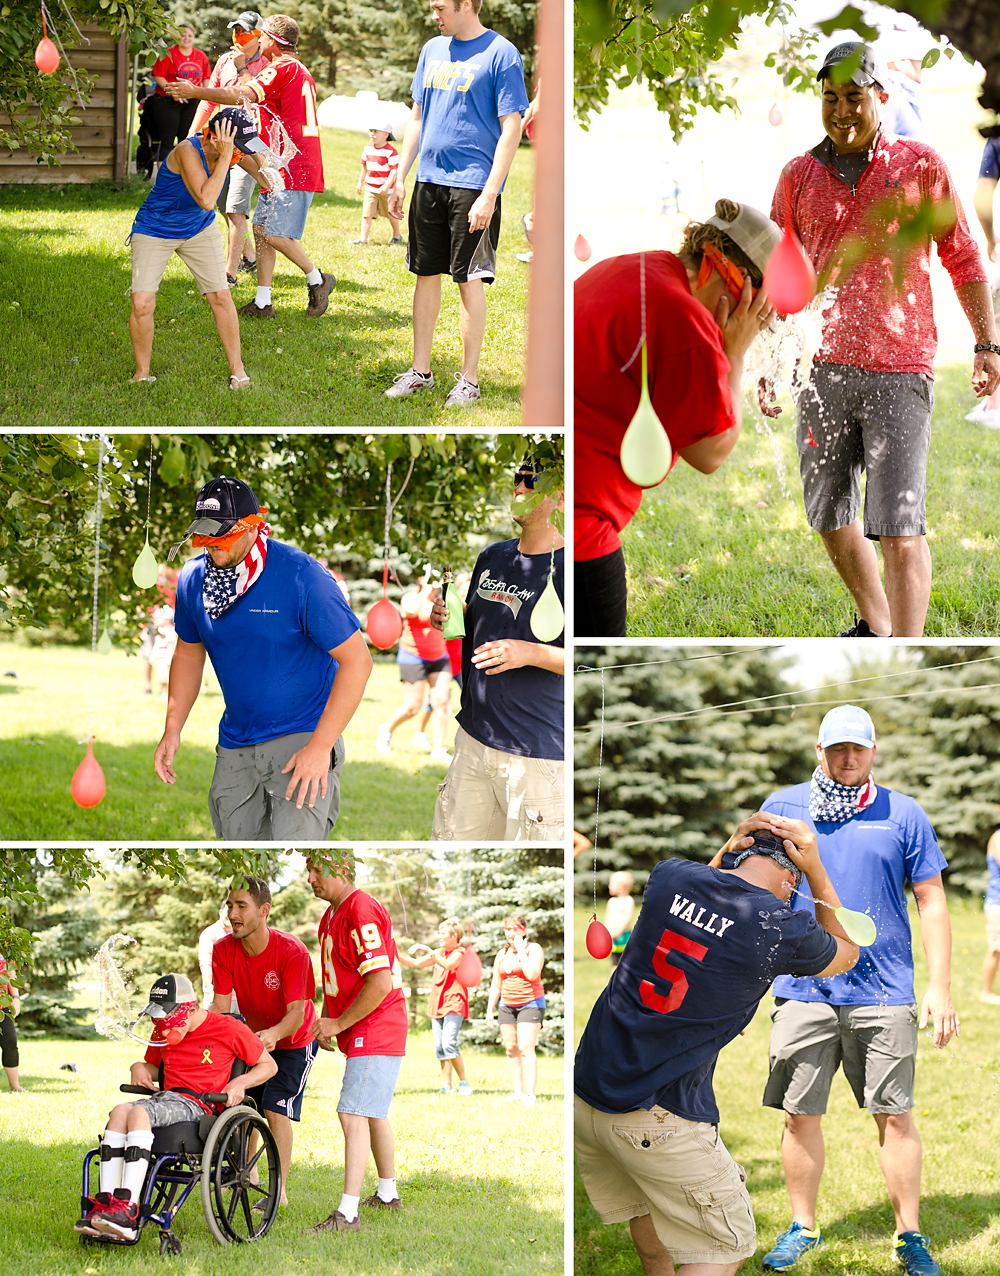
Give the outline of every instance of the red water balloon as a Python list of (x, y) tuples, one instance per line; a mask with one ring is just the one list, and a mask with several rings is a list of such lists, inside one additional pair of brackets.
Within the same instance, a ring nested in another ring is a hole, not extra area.
[(816, 276), (812, 265), (805, 254), (789, 223), (782, 239), (772, 252), (764, 273), (763, 286), (768, 299), (779, 313), (788, 314), (800, 312), (813, 298), (816, 292)]
[(166, 1034), (165, 1039), (166, 1045), (173, 1047), (179, 1045), (183, 1039), (183, 1035), (178, 1029), (174, 1028), (169, 1030)]
[(459, 983), (470, 989), (478, 985), (482, 978), (483, 970), (481, 961), (477, 953), (470, 945), (465, 951), (456, 969), (456, 978)]
[(366, 623), (366, 631), (371, 644), (380, 649), (387, 649), (397, 642), (402, 632), (402, 618), (396, 606), (386, 597), (382, 597), (368, 612)]
[(597, 920), (595, 915), (588, 928), (586, 936), (586, 947), (591, 956), (597, 959), (604, 959), (611, 953), (613, 942), (610, 933), (606, 927)]
[(37, 45), (34, 56), (35, 64), (42, 73), (48, 74), (53, 73), (59, 68), (60, 56), (55, 44), (45, 35)]
[(574, 246), (574, 253), (577, 259), (584, 262), (590, 259), (592, 252), (591, 246), (582, 233), (578, 233)]
[(87, 753), (75, 771), (71, 785), (71, 793), (75, 803), (84, 808), (92, 808), (99, 804), (105, 795), (106, 785), (104, 774), (93, 753), (93, 736), (87, 742)]
[(781, 125), (783, 118), (782, 111), (776, 101), (769, 110), (768, 117), (768, 121), (772, 126), (777, 127)]

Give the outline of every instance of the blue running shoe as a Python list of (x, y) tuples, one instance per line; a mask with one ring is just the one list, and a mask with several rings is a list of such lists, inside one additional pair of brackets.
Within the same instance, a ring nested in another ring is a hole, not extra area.
[(897, 1263), (903, 1267), (908, 1276), (940, 1276), (940, 1267), (931, 1256), (928, 1249), (929, 1238), (917, 1231), (907, 1231), (895, 1236), (893, 1253)]
[(818, 1229), (808, 1230), (803, 1228), (801, 1224), (793, 1221), (789, 1228), (777, 1237), (774, 1247), (763, 1259), (763, 1270), (784, 1271), (792, 1267), (802, 1254), (822, 1243), (822, 1237)]

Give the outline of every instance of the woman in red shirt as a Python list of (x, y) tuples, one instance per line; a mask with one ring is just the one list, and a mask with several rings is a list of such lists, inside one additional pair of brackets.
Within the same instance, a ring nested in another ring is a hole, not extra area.
[[(575, 621), (577, 638), (626, 635), (626, 577), (619, 533), (639, 509), (643, 489), (629, 480), (620, 463), (621, 443), (641, 397), (642, 279), (644, 273), (649, 392), (655, 411), (669, 437), (674, 463), (678, 455), (702, 473), (712, 473), (726, 459), (738, 440), (741, 424), (741, 384), (744, 354), (774, 312), (760, 288), (765, 265), (782, 232), (763, 212), (722, 199), (706, 223), (689, 223), (677, 254), (657, 251), (605, 259), (583, 274), (575, 285)], [(735, 267), (743, 278), (742, 290), (732, 294), (721, 271)]]
[(418, 588), (405, 593), (399, 603), (404, 622), (397, 657), (403, 689), (403, 704), (388, 721), (379, 726), (376, 748), (381, 755), (390, 753), (392, 734), (397, 726), (420, 713), (428, 696), (431, 708), (432, 742), (430, 753), (431, 762), (449, 765), (452, 757), (445, 748), (450, 706), (450, 663), (443, 634), (431, 626), (430, 617), (434, 601), (441, 593), (441, 585), (423, 576), (418, 578)]
[(544, 962), (544, 952), (539, 944), (527, 941), (525, 920), (521, 915), (511, 915), (504, 920), (505, 944), (495, 958), (486, 1019), (487, 1027), (492, 1027), (494, 1007), (499, 1003), (499, 1020), (513, 1091), (504, 1101), (520, 1100), (528, 1105), (534, 1104), (537, 1075), (536, 1047), (544, 1017), (545, 997), (540, 977)]
[(12, 1092), (24, 1092), (24, 1088), (19, 1083), (19, 1056), (15, 1020), (20, 1011), (20, 999), (18, 991), (8, 980), (14, 973), (12, 968), (8, 971), (5, 959), (0, 954), (0, 991), (11, 995), (11, 1005), (9, 1009), (0, 1008), (0, 1052), (9, 1087)]
[(210, 76), (211, 68), (207, 55), (195, 47), (195, 31), (189, 24), (180, 27), (179, 43), (173, 46), (154, 64), (152, 73), (156, 88), (149, 100), (146, 109), (151, 134), (158, 147), (155, 158), (158, 164), (163, 161), (175, 144), (188, 136), (198, 107), (197, 100), (176, 101), (165, 93), (165, 85), (182, 79), (197, 87)]
[[(458, 1033), (468, 1014), (468, 989), (457, 980), (456, 971), (466, 950), (461, 944), (463, 929), (457, 918), (442, 921), (437, 931), (441, 947), (434, 951), (422, 944), (411, 945), (409, 957), (397, 950), (399, 962), (413, 969), (436, 968), (427, 1011), (432, 1023), (435, 1053), (442, 1070), (442, 1085), (438, 1094), (452, 1094), (452, 1067), (459, 1078), (457, 1089), (458, 1095), (469, 1095), (474, 1092), (466, 1079), (465, 1065), (458, 1048)], [(416, 957), (421, 948), (425, 955)]]

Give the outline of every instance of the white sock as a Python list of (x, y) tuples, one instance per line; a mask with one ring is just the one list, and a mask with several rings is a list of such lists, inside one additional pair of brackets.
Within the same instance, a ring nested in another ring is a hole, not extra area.
[[(118, 1155), (108, 1159), (101, 1158), (99, 1170), (99, 1190), (103, 1192), (112, 1192), (122, 1185), (122, 1179), (124, 1167), (124, 1155)], [(124, 1149), (126, 1142), (126, 1132), (106, 1130), (103, 1141), (103, 1147), (111, 1149)]]
[(385, 1179), (380, 1177), (378, 1180), (377, 1195), (385, 1202), (389, 1202), (397, 1198), (396, 1178), (391, 1178)]
[(131, 1201), (138, 1202), (149, 1165), (149, 1156), (140, 1156), (135, 1159), (129, 1159), (128, 1154), (129, 1150), (135, 1148), (148, 1153), (152, 1148), (154, 1136), (152, 1130), (133, 1130), (128, 1133), (126, 1140), (126, 1155), (124, 1173), (121, 1186), (129, 1191)]
[(271, 303), (271, 286), (257, 286), (255, 298), (255, 305), (259, 308), (263, 308)]
[(361, 1197), (343, 1194), (339, 1205), (338, 1210), (348, 1222), (353, 1221), (358, 1217), (359, 1203)]
[(310, 285), (314, 285), (322, 283), (322, 272), (315, 268), (306, 275), (306, 282)]

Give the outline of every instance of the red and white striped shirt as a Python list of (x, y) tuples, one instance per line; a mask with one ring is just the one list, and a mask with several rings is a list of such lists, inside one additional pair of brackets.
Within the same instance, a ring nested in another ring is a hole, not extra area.
[(395, 148), (387, 143), (384, 147), (365, 146), (361, 160), (366, 172), (365, 186), (369, 190), (379, 192), (392, 172), (398, 168), (399, 156)]

